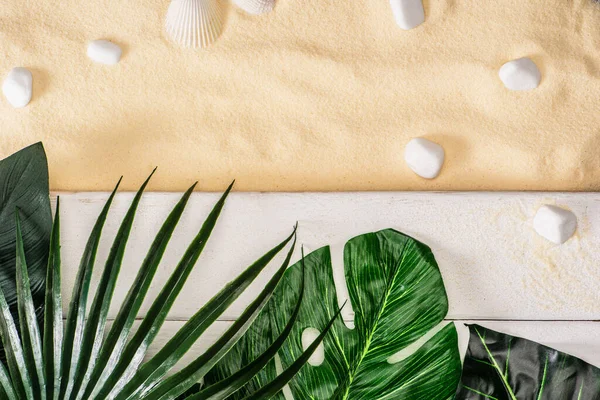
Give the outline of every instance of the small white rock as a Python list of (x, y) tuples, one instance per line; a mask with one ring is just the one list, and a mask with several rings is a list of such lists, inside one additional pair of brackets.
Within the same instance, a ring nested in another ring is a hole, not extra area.
[(390, 0), (390, 2), (395, 19), (399, 27), (405, 30), (409, 30), (421, 24), (425, 21), (425, 15), (422, 0)]
[(424, 178), (431, 179), (437, 177), (443, 165), (445, 156), (444, 149), (438, 144), (423, 138), (415, 138), (410, 140), (405, 149), (405, 160), (408, 165), (415, 173)]
[(530, 58), (521, 58), (506, 63), (499, 69), (499, 76), (506, 88), (517, 91), (522, 90), (531, 90), (537, 88), (541, 80), (541, 74), (536, 64)]
[(28, 70), (21, 67), (13, 68), (3, 82), (2, 89), (4, 95), (9, 103), (16, 108), (21, 108), (26, 106), (31, 101), (32, 95), (33, 80), (32, 73)]
[(577, 218), (571, 211), (552, 205), (545, 205), (540, 207), (535, 216), (533, 222), (534, 230), (540, 235), (546, 239), (556, 244), (561, 244), (567, 241), (575, 232), (577, 225)]
[(106, 40), (96, 40), (89, 43), (87, 51), (87, 54), (89, 58), (96, 62), (108, 65), (113, 65), (118, 63), (122, 55), (122, 49), (116, 44)]

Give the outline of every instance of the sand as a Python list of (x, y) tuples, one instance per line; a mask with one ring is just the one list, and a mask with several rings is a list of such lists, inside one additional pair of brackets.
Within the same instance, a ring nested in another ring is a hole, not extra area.
[[(254, 18), (230, 6), (224, 33), (215, 45), (204, 51), (179, 49), (164, 38), (163, 21), (169, 0), (64, 0), (59, 2), (6, 0), (0, 10), (0, 75), (19, 65), (30, 69), (34, 77), (33, 101), (24, 109), (15, 110), (2, 98), (0, 102), (0, 157), (41, 139), (48, 152), (52, 190), (108, 190), (123, 173), (125, 189), (135, 189), (156, 164), (160, 168), (149, 189), (180, 191), (197, 179), (201, 190), (221, 190), (235, 177), (237, 190), (256, 191), (407, 190), (600, 190), (600, 113), (597, 109), (600, 96), (600, 7), (587, 0), (447, 0), (425, 1), (426, 22), (415, 29), (404, 32), (395, 24), (388, 1), (280, 0), (273, 13)], [(446, 161), (439, 178), (429, 181), (416, 176), (403, 161), (403, 149), (409, 138), (423, 136), (441, 144), (446, 149)], [(541, 69), (542, 83), (533, 91), (516, 93), (506, 90), (497, 75), (503, 63), (518, 57), (531, 57)], [(124, 48), (123, 60), (116, 66), (96, 65), (86, 57), (87, 42), (97, 39), (110, 39)]]

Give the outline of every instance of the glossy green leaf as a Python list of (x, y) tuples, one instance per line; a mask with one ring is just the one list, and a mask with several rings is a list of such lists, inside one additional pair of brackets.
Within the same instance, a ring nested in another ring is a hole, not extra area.
[(96, 387), (101, 387), (105, 383), (116, 364), (123, 350), (138, 312), (142, 304), (174, 230), (196, 185), (195, 183), (187, 190), (166, 219), (154, 240), (130, 289), (113, 323), (106, 339), (102, 346), (99, 356), (86, 389), (82, 398), (87, 399)]
[(54, 222), (51, 237), (47, 271), (46, 284), (45, 310), (43, 342), (43, 353), (46, 382), (46, 398), (49, 400), (58, 400), (59, 391), (61, 379), (61, 362), (63, 331), (63, 320), (61, 286), (61, 268), (60, 245), (60, 199), (57, 198)]
[(310, 358), (317, 349), (329, 332), (341, 313), (342, 306), (319, 335), (297, 359), (284, 371), (275, 378), (275, 379), (245, 398), (245, 400), (266, 400), (271, 398), (280, 392), (296, 375), (308, 362)]
[(46, 157), (42, 143), (36, 143), (0, 161), (0, 281), (6, 300), (12, 311), (15, 321), (18, 317), (17, 310), (16, 271), (15, 267), (16, 255), (15, 247), (16, 243), (15, 208), (20, 207), (22, 218), (22, 233), (32, 293), (37, 314), (40, 318), (43, 312), (44, 286), (52, 221), (49, 197), (48, 172)]
[(155, 300), (132, 338), (125, 347), (120, 357), (103, 385), (97, 387), (92, 396), (98, 399), (106, 399), (120, 393), (123, 388), (135, 374), (146, 353), (147, 349), (154, 339), (165, 320), (168, 313), (203, 250), (220, 214), (233, 185), (233, 182), (218, 201), (202, 226), (199, 232), (188, 248), (169, 279)]
[(150, 175), (142, 185), (136, 194), (126, 214), (116, 235), (110, 251), (91, 307), (88, 313), (81, 346), (88, 351), (81, 352), (77, 364), (79, 372), (69, 384), (67, 393), (71, 393), (70, 400), (78, 400), (81, 387), (85, 387), (89, 380), (103, 341), (106, 319), (108, 313), (127, 244), (138, 206), (145, 188), (156, 170), (155, 168)]
[[(231, 282), (186, 323), (182, 328), (163, 348), (159, 353), (143, 366), (129, 384), (137, 386), (137, 392), (132, 392), (124, 389), (123, 394), (130, 395), (129, 399), (137, 399), (142, 394), (146, 400), (170, 400), (174, 399), (202, 378), (216, 363), (239, 339), (246, 331), (269, 300), (289, 265), (296, 243), (296, 228), (293, 233), (277, 246), (273, 248), (242, 273), (238, 278)], [(289, 242), (293, 237), (294, 241), (282, 265), (260, 293), (226, 332), (203, 354), (179, 372), (161, 382), (149, 392), (145, 393), (144, 389), (153, 387), (158, 381), (182, 356), (227, 307), (232, 304), (268, 264)]]
[(42, 347), (42, 340), (35, 312), (33, 300), (30, 288), (30, 280), (28, 274), (19, 214), (18, 208), (15, 213), (16, 239), (16, 275), (19, 319), (20, 327), (21, 341), (24, 353), (25, 362), (31, 379), (32, 390), (36, 399), (46, 400), (46, 386), (44, 370)]
[(470, 339), (460, 383), (456, 395), (456, 400), (520, 400), (524, 399), (547, 400), (595, 400), (600, 398), (600, 370), (578, 358), (529, 340), (504, 334), (476, 325), (470, 325)]
[[(358, 236), (346, 244), (344, 253), (345, 273), (351, 303), (355, 312), (355, 329), (348, 329), (342, 321), (336, 320), (324, 341), (325, 358), (321, 366), (305, 366), (289, 384), (295, 399), (399, 399), (416, 400), (447, 399), (453, 396), (460, 374), (460, 365), (456, 329), (449, 324), (408, 354), (407, 348), (440, 324), (447, 313), (448, 303), (440, 272), (430, 249), (423, 244), (393, 229)], [(282, 329), (293, 308), (301, 277), (301, 266), (300, 262), (288, 269), (269, 306), (248, 333), (204, 380), (208, 386), (231, 375), (262, 353)], [(322, 333), (338, 309), (329, 248), (325, 247), (306, 256), (306, 294), (297, 322), (289, 339), (278, 353), (284, 368), (290, 367), (303, 350), (301, 337), (306, 328), (315, 328)], [(277, 376), (275, 363), (271, 362), (251, 383), (232, 395), (231, 399), (243, 399)]]
[(300, 294), (297, 300), (293, 313), (279, 337), (269, 346), (265, 352), (260, 355), (248, 365), (242, 368), (231, 376), (203, 389), (198, 388), (195, 395), (187, 399), (190, 400), (223, 400), (241, 388), (265, 367), (275, 356), (290, 334), (298, 316), (304, 295), (305, 278), (303, 273), (300, 290)]
[(79, 372), (78, 365), (80, 354), (82, 350), (81, 345), (83, 336), (89, 288), (97, 251), (102, 231), (109, 209), (121, 180), (121, 178), (103, 208), (93, 228), (83, 253), (78, 272), (76, 278), (67, 318), (65, 325), (62, 358), (62, 375), (60, 391), (60, 398), (65, 399), (69, 394), (70, 389), (69, 385), (74, 381), (75, 375)]

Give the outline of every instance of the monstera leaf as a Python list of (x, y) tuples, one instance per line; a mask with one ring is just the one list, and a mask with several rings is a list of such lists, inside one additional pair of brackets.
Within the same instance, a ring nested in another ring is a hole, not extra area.
[[(445, 400), (453, 397), (460, 375), (461, 366), (457, 343), (457, 334), (454, 325), (447, 325), (434, 334), (430, 331), (441, 323), (448, 311), (448, 303), (441, 275), (431, 251), (427, 246), (392, 229), (358, 236), (346, 244), (344, 253), (345, 273), (351, 303), (355, 312), (355, 329), (348, 329), (343, 321), (337, 320), (323, 341), (324, 357), (319, 364), (306, 365), (288, 385), (295, 400), (355, 399), (366, 400), (376, 399)], [(275, 377), (279, 368), (289, 366), (303, 350), (303, 334), (308, 336), (307, 329), (322, 331), (338, 309), (329, 247), (324, 247), (309, 254), (304, 258), (306, 283), (303, 303), (291, 334), (275, 359), (248, 384), (229, 398), (236, 399), (251, 398), (256, 389)], [(288, 269), (269, 304), (243, 338), (220, 362), (205, 379), (205, 387), (234, 374), (262, 353), (283, 328), (295, 304), (302, 276), (301, 262)], [(284, 399), (281, 391), (275, 398)]]
[(540, 400), (595, 400), (600, 398), (600, 370), (575, 357), (558, 351), (529, 340), (504, 334), (476, 325), (471, 325), (469, 347), (465, 358), (463, 374), (456, 395), (456, 400), (523, 400), (527, 399)]
[(44, 286), (48, 256), (52, 218), (49, 199), (49, 188), (47, 162), (44, 149), (41, 143), (36, 143), (0, 161), (0, 282), (8, 304), (16, 317), (17, 290), (15, 282), (16, 268), (16, 240), (15, 209), (19, 208), (22, 218), (22, 231), (32, 293), (38, 316), (43, 312)]

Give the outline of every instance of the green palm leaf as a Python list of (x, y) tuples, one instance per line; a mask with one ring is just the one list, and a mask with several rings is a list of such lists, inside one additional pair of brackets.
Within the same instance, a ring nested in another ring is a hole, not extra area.
[[(414, 351), (395, 363), (389, 362), (390, 358), (417, 341), (443, 321), (448, 309), (447, 298), (440, 273), (430, 249), (421, 243), (396, 231), (386, 230), (357, 237), (347, 243), (344, 251), (345, 271), (351, 302), (355, 311), (355, 329), (348, 329), (341, 320), (336, 320), (324, 341), (325, 359), (321, 365), (303, 367), (289, 385), (295, 399), (405, 399), (416, 400), (447, 399), (453, 395), (460, 375), (460, 362), (457, 343), (457, 334), (453, 325), (447, 325)], [(265, 350), (282, 329), (293, 307), (301, 276), (301, 263), (289, 268), (270, 303), (246, 335), (206, 378), (206, 384), (210, 385), (230, 376)], [(278, 353), (284, 368), (291, 366), (303, 350), (301, 338), (305, 329), (316, 328), (322, 333), (338, 308), (329, 248), (322, 248), (308, 255), (305, 260), (307, 281), (305, 298), (296, 324), (288, 340)], [(260, 388), (277, 377), (276, 362), (272, 362), (247, 385), (233, 395), (232, 399), (252, 398), (253, 393), (261, 394)]]
[(524, 399), (547, 400), (591, 400), (600, 398), (600, 369), (593, 366), (575, 357), (529, 340), (504, 334), (476, 325), (470, 325), (470, 339), (460, 384), (456, 394), (456, 399), (483, 400), (519, 400)]
[[(22, 218), (19, 210), (15, 216), (16, 286), (20, 336), (3, 290), (0, 284), (0, 336), (6, 351), (8, 369), (0, 361), (0, 398), (11, 400), (103, 400), (174, 399), (181, 395), (192, 395), (201, 389), (197, 382), (237, 343), (270, 300), (285, 274), (295, 247), (296, 231), (264, 255), (202, 307), (156, 355), (139, 368), (147, 350), (164, 322), (169, 311), (206, 245), (232, 187), (233, 182), (215, 205), (136, 331), (130, 339), (131, 328), (169, 241), (195, 185), (186, 192), (165, 221), (148, 252), (108, 335), (104, 338), (107, 315), (137, 208), (150, 176), (135, 196), (115, 238), (98, 285), (90, 310), (86, 313), (92, 273), (103, 227), (118, 186), (109, 197), (92, 230), (82, 257), (64, 330), (61, 310), (60, 203), (57, 199), (55, 223), (52, 229), (46, 276), (45, 316), (42, 336), (36, 317), (27, 257), (24, 227), (33, 217)], [(208, 350), (180, 372), (169, 378), (163, 378), (208, 328), (247, 288), (281, 250), (293, 240), (284, 262), (261, 292), (229, 330)], [(270, 361), (282, 347), (293, 328), (301, 309), (304, 283), (301, 279), (292, 314), (286, 321), (284, 330), (265, 352), (233, 378), (214, 386), (212, 390), (219, 389), (208, 398), (222, 398), (242, 387)], [(263, 388), (265, 399), (278, 392), (303, 366), (334, 324), (339, 311), (331, 317), (325, 330), (302, 355), (276, 379)]]

